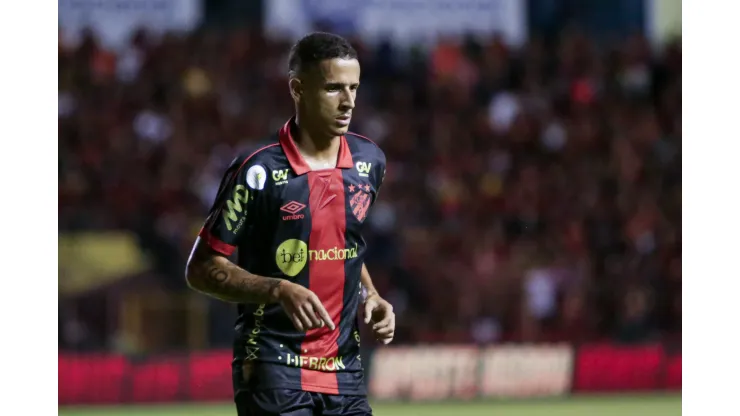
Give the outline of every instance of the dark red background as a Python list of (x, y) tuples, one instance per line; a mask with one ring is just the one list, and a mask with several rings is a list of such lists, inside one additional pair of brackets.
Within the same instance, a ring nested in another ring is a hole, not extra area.
[[(231, 377), (231, 351), (214, 351), (213, 352), (161, 357), (132, 358), (116, 355), (85, 355), (59, 354), (59, 405), (77, 404), (131, 403), (191, 401), (230, 401), (232, 396)], [(600, 392), (681, 390), (681, 353), (669, 353), (660, 345), (629, 347), (610, 345), (588, 345), (577, 348), (573, 377), (573, 392)]]
[(591, 345), (578, 348), (575, 362), (573, 392), (649, 391), (658, 390), (681, 390), (681, 353), (669, 354), (661, 345), (654, 345), (635, 347), (628, 347), (609, 345)]

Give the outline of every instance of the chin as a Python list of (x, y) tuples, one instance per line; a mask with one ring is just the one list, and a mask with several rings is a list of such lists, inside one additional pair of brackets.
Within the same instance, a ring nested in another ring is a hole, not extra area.
[(331, 131), (333, 136), (339, 136), (343, 135), (347, 133), (349, 129), (349, 126), (332, 126)]

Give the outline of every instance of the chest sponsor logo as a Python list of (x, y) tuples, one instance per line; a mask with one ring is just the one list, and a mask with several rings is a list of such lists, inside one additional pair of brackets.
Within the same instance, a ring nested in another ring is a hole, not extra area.
[(273, 181), (274, 181), (276, 186), (283, 185), (288, 183), (288, 176), (289, 170), (287, 169), (283, 169), (279, 170), (276, 170), (272, 171), (272, 175)]
[(356, 244), (354, 248), (343, 248), (334, 247), (329, 249), (313, 250), (309, 250), (309, 261), (326, 261), (343, 260), (356, 258), (358, 249)]
[(350, 194), (350, 208), (357, 219), (362, 222), (366, 218), (370, 205), (372, 199), (370, 193), (370, 185), (349, 185), (348, 189)]
[(356, 168), (360, 176), (364, 177), (368, 177), (371, 170), (372, 163), (371, 163), (359, 161), (356, 164)]
[(223, 220), (227, 230), (237, 233), (242, 227), (246, 219), (247, 212), (246, 212), (249, 193), (248, 189), (243, 185), (240, 184), (235, 186), (232, 197), (231, 199), (226, 201), (226, 205), (223, 210), (222, 213)]
[(305, 217), (304, 214), (300, 213), (306, 206), (306, 205), (295, 201), (291, 201), (287, 203), (287, 204), (280, 208), (280, 210), (290, 215), (283, 215), (282, 219), (286, 221), (303, 219)]
[(303, 269), (308, 261), (331, 261), (352, 259), (358, 257), (358, 248), (356, 244), (354, 248), (342, 248), (334, 247), (329, 249), (309, 250), (306, 243), (297, 239), (289, 239), (279, 245), (275, 257), (276, 265), (287, 276), (294, 277), (298, 275)]
[(308, 256), (308, 250), (306, 242), (296, 239), (289, 239), (280, 244), (276, 252), (275, 260), (278, 267), (285, 275), (292, 277), (297, 276), (305, 266)]

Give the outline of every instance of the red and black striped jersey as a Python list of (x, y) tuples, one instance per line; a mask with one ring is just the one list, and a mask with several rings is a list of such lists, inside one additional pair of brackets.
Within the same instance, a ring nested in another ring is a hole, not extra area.
[(235, 389), (293, 388), (308, 391), (335, 394), (365, 394), (364, 379), (359, 350), (358, 308), (361, 301), (360, 276), (366, 249), (361, 232), (369, 210), (376, 199), (385, 174), (386, 156), (374, 142), (350, 132), (341, 138), (336, 168), (312, 171), (299, 153), (291, 134), (296, 125), (293, 118), (274, 137), (276, 142), (235, 160), (227, 171), (200, 237), (218, 252), (229, 256), (237, 249), (237, 264), (255, 275), (282, 278), (309, 288), (318, 296), (338, 328), (332, 332), (326, 327), (299, 333), (278, 304), (243, 304), (238, 306), (233, 368), (235, 377)]

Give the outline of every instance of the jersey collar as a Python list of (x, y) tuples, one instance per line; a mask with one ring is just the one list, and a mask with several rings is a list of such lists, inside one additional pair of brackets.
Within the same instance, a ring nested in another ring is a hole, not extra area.
[[(295, 125), (295, 117), (293, 117), (279, 130), (279, 142), (283, 150), (287, 157), (292, 169), (296, 175), (303, 175), (311, 170), (298, 150), (291, 133), (291, 127)], [(337, 168), (347, 169), (353, 166), (352, 156), (347, 143), (345, 136), (341, 136), (337, 164)]]

